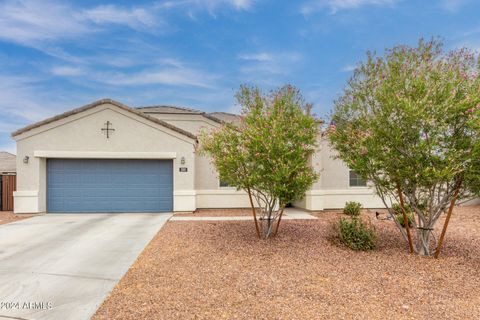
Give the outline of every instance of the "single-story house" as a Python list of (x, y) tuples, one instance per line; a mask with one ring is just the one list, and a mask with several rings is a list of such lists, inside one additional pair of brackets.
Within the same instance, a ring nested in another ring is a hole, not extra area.
[[(11, 133), (17, 144), (17, 190), (14, 195), (15, 213), (66, 212), (132, 212), (193, 211), (200, 208), (236, 208), (249, 206), (248, 198), (245, 193), (229, 186), (220, 180), (209, 159), (196, 153), (197, 135), (202, 128), (214, 129), (226, 122), (239, 122), (239, 115), (220, 112), (208, 113), (197, 110), (170, 106), (158, 106), (133, 108), (109, 99), (104, 99), (28, 126)], [(313, 157), (312, 164), (322, 176), (295, 206), (309, 210), (318, 210), (343, 207), (346, 201), (359, 201), (366, 207), (381, 207), (382, 203), (370, 187), (341, 161), (332, 157), (333, 153), (325, 139), (319, 136), (319, 148)]]

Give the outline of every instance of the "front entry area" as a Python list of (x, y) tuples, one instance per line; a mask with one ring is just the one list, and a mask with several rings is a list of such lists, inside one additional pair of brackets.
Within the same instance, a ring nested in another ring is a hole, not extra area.
[(173, 210), (173, 160), (89, 159), (47, 159), (47, 211), (59, 213), (94, 212), (168, 212)]

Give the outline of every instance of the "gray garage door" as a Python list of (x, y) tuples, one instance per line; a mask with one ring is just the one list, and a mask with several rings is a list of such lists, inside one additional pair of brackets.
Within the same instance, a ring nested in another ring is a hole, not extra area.
[(52, 212), (152, 212), (173, 211), (173, 164), (171, 160), (132, 160), (76, 159), (47, 159), (47, 211)]

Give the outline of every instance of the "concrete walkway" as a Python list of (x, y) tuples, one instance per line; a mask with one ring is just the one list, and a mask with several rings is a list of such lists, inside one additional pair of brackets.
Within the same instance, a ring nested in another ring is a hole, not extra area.
[(155, 214), (133, 213), (131, 214), (49, 214), (0, 226), (0, 319), (89, 319), (146, 246), (172, 214)]
[[(253, 220), (253, 216), (197, 216), (199, 217), (191, 216), (173, 216), (169, 221), (246, 221)], [(296, 208), (286, 208), (283, 215), (282, 220), (312, 220), (317, 219), (316, 217), (311, 215), (307, 212)]]

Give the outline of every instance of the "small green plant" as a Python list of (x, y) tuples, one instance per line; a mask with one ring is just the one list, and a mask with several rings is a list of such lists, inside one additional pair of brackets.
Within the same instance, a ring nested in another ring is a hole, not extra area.
[[(395, 203), (392, 205), (392, 209), (394, 213), (395, 219), (404, 229), (405, 227), (404, 218), (403, 213), (399, 204)], [(413, 212), (411, 208), (408, 204), (405, 204), (404, 207), (407, 216), (409, 228), (413, 226), (413, 222), (414, 216)]]
[[(404, 218), (403, 214), (397, 214), (395, 215), (395, 219), (404, 229), (405, 227)], [(407, 216), (408, 224), (410, 228), (413, 226), (413, 213), (411, 212), (407, 212)]]
[(352, 201), (348, 202), (347, 201), (343, 210), (343, 213), (352, 217), (359, 216), (361, 211), (362, 206), (360, 203)]
[[(400, 204), (396, 203), (392, 204), (392, 210), (393, 210), (395, 215), (399, 215), (403, 213), (402, 212)], [(411, 207), (407, 204), (404, 204), (405, 211), (407, 212), (407, 213), (412, 211)]]
[(375, 228), (371, 224), (363, 222), (362, 220), (356, 217), (350, 219), (344, 218), (340, 218), (335, 226), (337, 239), (343, 244), (349, 248), (356, 251), (366, 251), (375, 249), (376, 243), (376, 235)]

